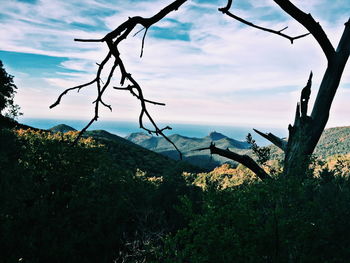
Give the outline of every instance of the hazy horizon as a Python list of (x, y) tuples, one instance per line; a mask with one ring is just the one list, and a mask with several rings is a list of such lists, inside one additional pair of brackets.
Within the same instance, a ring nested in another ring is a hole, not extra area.
[[(235, 126), (212, 124), (200, 124), (178, 123), (172, 122), (174, 123), (158, 123), (161, 125), (168, 125), (172, 127), (172, 130), (166, 131), (166, 134), (177, 134), (188, 137), (194, 137), (201, 138), (206, 136), (211, 132), (216, 131), (236, 140), (245, 141), (246, 134), (251, 133), (258, 143), (262, 145), (270, 144), (269, 142), (262, 138), (253, 131), (253, 128), (257, 128), (264, 132), (272, 132), (281, 137), (285, 137), (287, 134), (287, 129), (252, 126)], [(95, 130), (102, 129), (114, 134), (124, 137), (135, 132), (147, 132), (139, 128), (138, 122), (124, 121), (97, 121), (90, 126), (89, 130)], [(44, 129), (48, 129), (60, 124), (65, 124), (80, 131), (88, 122), (88, 120), (68, 119), (56, 119), (34, 118), (25, 118), (21, 117), (18, 122), (37, 128)]]

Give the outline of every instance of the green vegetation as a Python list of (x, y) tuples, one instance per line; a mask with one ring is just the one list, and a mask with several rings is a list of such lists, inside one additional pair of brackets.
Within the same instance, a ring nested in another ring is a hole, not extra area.
[(137, 258), (147, 257), (146, 248), (156, 246), (164, 234), (177, 229), (186, 223), (172, 205), (180, 204), (179, 197), (186, 193), (192, 196), (196, 195), (195, 187), (187, 186), (182, 177), (171, 176), (173, 172), (158, 174), (158, 177), (151, 177), (141, 170), (135, 172), (133, 167), (127, 167), (123, 160), (116, 160), (107, 147), (90, 138), (83, 139), (75, 146), (70, 145), (77, 134), (74, 132), (53, 134), (49, 132), (26, 130), (13, 131), (6, 129), (0, 129), (0, 203), (0, 226), (1, 262), (112, 262), (117, 259), (127, 258), (131, 262), (138, 262)]
[[(271, 145), (267, 147), (258, 148), (257, 147), (254, 141), (253, 146), (246, 142), (240, 142), (219, 133), (214, 132), (203, 138), (191, 138), (179, 135), (172, 135), (170, 137), (176, 144), (183, 153), (185, 161), (210, 171), (223, 164), (229, 164), (232, 166), (237, 166), (237, 163), (226, 158), (215, 155), (211, 156), (208, 151), (195, 151), (195, 149), (204, 148), (209, 146), (211, 142), (214, 142), (217, 147), (224, 149), (228, 148), (235, 152), (242, 154), (254, 155), (254, 151), (265, 151), (262, 155), (268, 157), (269, 154), (271, 159), (282, 160), (284, 156), (281, 150), (275, 146)], [(339, 127), (335, 128), (326, 129), (323, 133), (315, 150), (314, 155), (317, 157), (325, 158), (333, 155), (340, 154), (342, 155), (350, 152), (350, 127)], [(125, 138), (136, 144), (174, 159), (178, 159), (178, 155), (171, 145), (162, 138), (155, 137), (144, 133), (133, 133)], [(264, 157), (262, 160), (256, 160), (259, 161), (266, 161)], [(251, 141), (254, 139), (250, 138), (248, 139)]]
[(348, 126), (346, 127), (339, 127), (327, 129), (324, 131), (317, 146), (314, 154), (323, 158), (333, 155), (340, 154), (345, 154), (349, 153), (350, 145), (350, 127)]
[[(312, 74), (306, 87), (302, 90), (294, 124), (289, 126), (289, 136), (287, 148), (278, 137), (272, 137), (286, 154), (283, 174), (280, 163), (281, 153), (274, 148), (258, 147), (249, 134), (246, 143), (233, 140), (221, 134), (213, 133), (203, 139), (189, 138), (178, 135), (168, 136), (184, 153), (186, 160), (202, 165), (208, 160), (208, 155), (193, 152), (198, 148), (210, 148), (212, 153), (230, 157), (248, 166), (262, 181), (244, 167), (225, 164), (205, 174), (189, 164), (175, 161), (137, 146), (131, 142), (104, 131), (89, 131), (81, 139), (71, 127), (60, 125), (48, 131), (29, 129), (13, 120), (20, 114), (18, 105), (14, 104), (15, 87), (12, 76), (6, 73), (0, 60), (0, 262), (118, 262), (210, 263), (243, 262), (348, 262), (350, 257), (350, 179), (349, 128), (337, 128), (324, 133), (314, 156), (310, 156), (314, 151), (316, 143), (328, 120), (328, 113), (349, 53), (349, 30), (348, 23), (336, 52), (320, 26), (309, 16), (287, 1), (276, 1), (285, 11), (306, 27), (321, 45), (329, 63), (314, 104), (312, 117), (307, 116)], [(148, 133), (162, 134), (164, 129), (159, 129), (147, 111), (141, 88), (126, 70), (118, 52), (118, 44), (127, 37), (139, 22), (147, 29), (169, 13), (176, 10), (186, 1), (177, 0), (151, 18), (133, 17), (99, 41), (107, 42), (110, 51), (97, 70), (97, 77), (91, 82), (65, 90), (51, 107), (58, 105), (62, 96), (69, 91), (96, 82), (98, 89), (95, 114), (89, 125), (98, 118), (98, 105), (103, 104), (102, 96), (109, 84), (116, 66), (121, 69), (121, 85), (127, 79), (132, 85), (127, 87), (141, 102), (140, 126), (145, 115), (156, 129)], [(166, 141), (142, 134), (129, 137), (134, 142), (173, 158), (175, 152)], [(101, 71), (113, 54), (115, 62), (102, 89)], [(252, 159), (245, 156), (233, 155), (229, 148), (238, 149), (240, 154), (254, 154), (260, 166), (257, 173)], [(234, 18), (229, 11), (232, 1), (228, 1), (227, 6), (218, 10)], [(282, 34), (282, 30), (272, 32), (293, 40), (307, 35), (292, 37)], [(215, 159), (209, 164), (213, 168), (226, 159)], [(266, 31), (273, 31), (245, 22)]]
[(13, 80), (13, 76), (9, 75), (3, 67), (3, 63), (0, 59), (0, 116), (5, 109), (5, 114), (3, 114), (3, 115), (11, 118), (15, 118), (20, 115), (23, 115), (20, 111), (20, 107), (16, 104), (14, 102), (14, 97), (17, 88)]
[[(177, 154), (166, 141), (143, 134), (131, 134), (127, 140), (102, 130), (88, 131), (76, 144), (72, 144), (79, 133), (73, 128), (62, 124), (45, 131), (23, 125), (14, 120), (19, 114), (19, 106), (14, 104), (15, 87), (13, 77), (7, 74), (0, 62), (0, 261), (5, 263), (20, 262), (30, 263), (63, 262), (167, 263), (288, 262), (348, 262), (350, 255), (350, 142), (350, 127), (341, 127), (326, 130), (321, 137), (311, 164), (305, 174), (286, 177), (282, 174), (281, 153), (274, 147), (258, 147), (252, 137), (248, 134), (247, 143), (239, 142), (215, 132), (202, 139), (173, 135), (169, 138), (184, 152), (185, 160), (213, 170), (206, 172), (188, 163), (173, 160)], [(210, 156), (192, 150), (208, 147), (212, 141), (220, 148), (232, 148), (243, 154), (255, 155), (256, 160), (273, 178), (262, 182), (248, 169), (219, 157), (212, 160)], [(138, 145), (163, 153), (163, 155), (147, 150)]]
[(280, 177), (270, 182), (257, 182), (249, 183), (219, 191), (214, 187), (210, 187), (204, 193), (204, 200), (198, 212), (192, 210), (193, 204), (187, 199), (183, 201), (182, 211), (190, 220), (189, 225), (166, 239), (165, 244), (159, 255), (159, 262), (224, 262), (347, 262), (350, 255), (350, 234), (348, 230), (350, 226), (350, 208), (348, 204), (350, 200), (350, 183), (348, 178), (340, 177), (334, 174), (328, 173), (319, 178), (309, 178), (303, 181)]
[[(284, 178), (279, 160), (268, 160), (268, 156), (281, 156), (271, 149), (258, 147), (250, 136), (248, 140), (264, 169), (274, 176), (273, 180), (261, 181), (248, 169), (241, 165), (224, 164), (207, 173), (185, 162), (179, 162), (143, 148), (125, 139), (102, 130), (88, 131), (77, 145), (71, 145), (78, 133), (73, 128), (65, 125), (58, 125), (47, 131), (31, 129), (7, 117), (0, 116), (0, 230), (1, 262), (127, 262), (163, 262), (167, 263), (186, 262), (196, 263), (209, 262), (346, 262), (350, 255), (350, 206), (350, 155), (347, 147), (349, 128), (337, 128), (327, 130), (321, 140), (318, 152), (322, 159), (315, 157), (305, 176)], [(227, 141), (229, 138), (214, 134), (211, 139), (218, 142)], [(179, 135), (178, 142), (183, 141)]]
[[(324, 158), (335, 155), (342, 155), (350, 153), (350, 126), (345, 126), (343, 127), (337, 127), (333, 128), (325, 129), (315, 149), (314, 156), (319, 157), (324, 159)], [(271, 159), (280, 159), (284, 157), (281, 150), (275, 146), (270, 146), (271, 152)]]
[(103, 131), (92, 131), (75, 146), (71, 144), (78, 132), (72, 131), (64, 134), (37, 130), (14, 130), (2, 128), (0, 132), (0, 238), (2, 262), (252, 262), (346, 262), (350, 255), (350, 235), (348, 231), (350, 219), (350, 183), (349, 179), (350, 155), (332, 156), (324, 160), (315, 160), (306, 177), (298, 178), (283, 178), (277, 161), (268, 160), (264, 167), (274, 171), (275, 177), (272, 181), (261, 182), (247, 169), (242, 166), (234, 167), (226, 164), (208, 173), (199, 172), (194, 167), (170, 159), (142, 148), (122, 138)]
[(133, 170), (135, 173), (138, 169), (146, 172), (147, 176), (157, 176), (155, 177), (164, 176), (168, 177), (170, 176), (181, 175), (182, 171), (197, 172), (204, 170), (191, 165), (186, 162), (180, 162), (146, 149), (135, 144), (119, 136), (107, 132), (103, 130), (94, 130), (92, 131), (87, 131), (84, 136), (93, 138), (104, 145), (107, 149), (112, 159), (120, 165), (122, 170)]

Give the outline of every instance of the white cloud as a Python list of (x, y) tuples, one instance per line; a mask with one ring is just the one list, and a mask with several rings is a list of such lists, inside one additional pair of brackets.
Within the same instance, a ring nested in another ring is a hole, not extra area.
[[(322, 51), (311, 36), (296, 41), (293, 45), (286, 39), (245, 26), (219, 13), (216, 6), (212, 4), (199, 4), (191, 1), (168, 16), (181, 22), (193, 24), (188, 32), (190, 41), (155, 39), (148, 33), (143, 58), (139, 58), (142, 34), (127, 39), (121, 47), (121, 53), (128, 71), (143, 85), (147, 99), (167, 102), (168, 107), (154, 109), (159, 119), (164, 120), (174, 119), (180, 121), (200, 120), (235, 124), (247, 121), (253, 123), (266, 122), (266, 115), (269, 123), (284, 126), (293, 119), (295, 104), (298, 98), (298, 92), (305, 85), (310, 69), (314, 72), (313, 94), (315, 94), (322, 77), (326, 64)], [(36, 95), (42, 101), (51, 101), (65, 88), (83, 83), (94, 77), (96, 62), (100, 62), (106, 53), (106, 46), (102, 43), (75, 43), (72, 38), (99, 38), (108, 33), (103, 30), (91, 32), (81, 29), (73, 28), (68, 24), (76, 22), (94, 26), (98, 17), (111, 31), (131, 15), (151, 16), (164, 6), (164, 0), (131, 3), (127, 1), (118, 1), (117, 5), (93, 0), (75, 1), (41, 0), (35, 6), (8, 0), (1, 11), (10, 18), (4, 21), (0, 33), (3, 37), (0, 41), (3, 50), (58, 56), (71, 58), (60, 65), (66, 69), (82, 71), (62, 74), (44, 80), (53, 89), (48, 93)], [(82, 96), (68, 95), (64, 98), (64, 103), (53, 114), (84, 116), (90, 111), (95, 91), (93, 87), (85, 90)], [(290, 27), (284, 32), (293, 35), (304, 33), (305, 29), (291, 19), (279, 23), (258, 19), (261, 15), (259, 9), (270, 5), (270, 0), (250, 2), (257, 7), (252, 10), (236, 10), (248, 19), (253, 18), (255, 23), (276, 29)], [(138, 105), (130, 95), (111, 90), (106, 98), (113, 103), (118, 110), (111, 115), (105, 111), (106, 116), (121, 118), (128, 118), (129, 114), (138, 114)], [(20, 95), (25, 105), (26, 115), (38, 116), (44, 112), (32, 96), (33, 92), (29, 89)], [(337, 42), (343, 30), (343, 23), (333, 23), (317, 15), (333, 43)], [(330, 1), (305, 1), (297, 0), (296, 4), (301, 6), (307, 12), (313, 12), (319, 8), (331, 5)], [(98, 9), (114, 10), (115, 14), (109, 16), (87, 17), (83, 11)], [(345, 104), (343, 100), (336, 100), (333, 113), (343, 116)], [(173, 27), (174, 23), (170, 21), (161, 21), (157, 26), (164, 28)], [(347, 66), (342, 79), (343, 83), (350, 83), (350, 74)], [(199, 6), (208, 13), (201, 13), (194, 6)], [(339, 8), (343, 2), (335, 0), (334, 4)], [(269, 90), (265, 95), (261, 96), (263, 90)], [(25, 95), (31, 98), (24, 102)], [(88, 103), (83, 100), (89, 98)], [(132, 115), (135, 120), (138, 116)]]

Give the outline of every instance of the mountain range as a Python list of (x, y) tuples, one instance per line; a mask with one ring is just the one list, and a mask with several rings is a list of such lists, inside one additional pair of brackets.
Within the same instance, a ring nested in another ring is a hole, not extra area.
[[(168, 136), (172, 140), (183, 154), (183, 160), (191, 164), (205, 169), (210, 170), (224, 163), (228, 163), (235, 164), (231, 160), (215, 155), (211, 156), (209, 150), (197, 151), (197, 149), (208, 147), (212, 141), (216, 146), (224, 149), (228, 148), (231, 150), (241, 154), (252, 154), (248, 143), (236, 140), (214, 131), (202, 138), (198, 138), (188, 137), (176, 134)], [(113, 142), (114, 144), (123, 145), (127, 148), (130, 147), (137, 147), (138, 151), (147, 149), (153, 152), (155, 152), (172, 159), (178, 160), (179, 156), (177, 152), (171, 144), (161, 137), (156, 137), (142, 132), (136, 133), (132, 133), (124, 138), (107, 132), (103, 130), (86, 131), (85, 136), (90, 136), (102, 140)], [(339, 127), (326, 129), (323, 133), (315, 150), (315, 156), (325, 157), (338, 154), (345, 154), (350, 153), (350, 126)], [(49, 129), (54, 132), (59, 132), (76, 131), (72, 127), (62, 124)], [(272, 156), (274, 158), (283, 158), (283, 154), (277, 147), (270, 145)], [(146, 153), (144, 151), (141, 155)]]
[[(121, 170), (129, 171), (131, 169), (137, 170), (138, 169), (148, 174), (148, 176), (154, 176), (162, 174), (176, 173), (180, 170), (180, 175), (183, 170), (190, 172), (200, 172), (204, 170), (185, 162), (180, 162), (158, 153), (147, 149), (119, 136), (108, 132), (104, 130), (92, 130), (90, 131), (86, 131), (83, 136), (93, 138), (97, 141), (105, 145), (112, 159), (117, 163)], [(73, 128), (65, 124), (61, 124), (48, 129), (52, 132), (62, 132), (77, 131)]]
[[(169, 137), (177, 146), (183, 154), (185, 161), (206, 169), (212, 169), (224, 163), (236, 164), (233, 162), (225, 158), (216, 155), (210, 156), (209, 151), (196, 151), (196, 149), (208, 147), (212, 141), (217, 146), (224, 149), (230, 148), (229, 149), (238, 153), (252, 155), (252, 153), (247, 142), (238, 141), (216, 132), (212, 132), (207, 136), (203, 138), (191, 138), (179, 135), (171, 135)], [(350, 153), (350, 126), (345, 126), (326, 129), (323, 133), (319, 141), (314, 153), (315, 156), (324, 158), (333, 155)], [(178, 155), (172, 145), (167, 142), (164, 138), (151, 136), (145, 133), (133, 133), (125, 137), (125, 138), (141, 146), (174, 159), (178, 159)], [(273, 145), (268, 146), (271, 150), (271, 157), (274, 158), (283, 159), (283, 154), (280, 149)]]
[[(209, 150), (198, 151), (198, 149), (205, 148), (209, 146), (212, 141), (216, 146), (224, 149), (228, 148), (237, 152), (244, 154), (249, 151), (249, 143), (240, 141), (228, 137), (220, 133), (214, 131), (203, 138), (198, 138), (188, 137), (176, 134), (167, 137), (178, 147), (182, 154), (184, 160), (194, 165), (211, 170), (224, 163), (229, 163), (234, 164), (234, 162), (226, 158), (214, 155), (212, 157), (209, 153)], [(142, 132), (140, 133), (132, 133), (124, 138), (143, 147), (174, 159), (179, 159), (179, 155), (172, 145), (162, 137), (156, 137)]]

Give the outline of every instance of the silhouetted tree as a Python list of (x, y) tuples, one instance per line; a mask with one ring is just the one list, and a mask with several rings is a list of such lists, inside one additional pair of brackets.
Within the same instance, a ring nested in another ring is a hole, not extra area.
[(14, 97), (17, 88), (13, 81), (13, 76), (9, 75), (4, 68), (3, 65), (2, 61), (0, 59), (0, 116), (5, 109), (6, 111), (4, 115), (11, 118), (15, 118), (20, 115), (22, 114), (19, 112), (20, 108), (17, 104), (14, 103)]
[[(301, 100), (297, 104), (294, 124), (288, 126), (289, 134), (288, 140), (284, 140), (270, 133), (264, 133), (254, 130), (259, 134), (270, 141), (285, 152), (284, 167), (284, 172), (287, 176), (304, 174), (306, 168), (317, 143), (328, 121), (330, 108), (337, 89), (350, 52), (350, 19), (345, 24), (345, 28), (338, 45), (335, 50), (321, 26), (311, 15), (305, 13), (288, 0), (273, 0), (277, 5), (286, 13), (306, 28), (307, 33), (293, 37), (284, 33), (285, 28), (277, 30), (261, 27), (233, 14), (230, 10), (233, 0), (228, 0), (227, 5), (218, 10), (224, 14), (249, 26), (278, 35), (287, 39), (292, 43), (296, 40), (311, 34), (316, 40), (326, 56), (328, 63), (324, 76), (318, 91), (317, 97), (310, 116), (307, 115), (309, 97), (311, 90), (312, 72), (306, 86), (301, 93)], [(144, 26), (144, 35), (142, 41), (141, 56), (142, 56), (145, 37), (149, 28), (171, 12), (176, 10), (188, 0), (176, 0), (148, 19), (138, 16), (130, 18), (104, 37), (99, 39), (75, 39), (75, 41), (88, 42), (105, 42), (110, 51), (99, 65), (96, 76), (92, 81), (66, 90), (61, 94), (51, 108), (59, 104), (63, 95), (72, 90), (77, 90), (96, 83), (97, 91), (97, 97), (95, 101), (95, 115), (82, 132), (86, 130), (92, 123), (98, 119), (99, 108), (100, 104), (111, 109), (110, 105), (104, 103), (102, 97), (110, 82), (116, 68), (120, 70), (120, 81), (121, 87), (113, 87), (116, 89), (128, 91), (141, 102), (141, 112), (139, 118), (140, 127), (144, 129), (151, 134), (161, 135), (177, 148), (175, 144), (164, 135), (163, 131), (171, 127), (159, 128), (147, 110), (146, 103), (165, 105), (145, 99), (141, 87), (126, 69), (117, 46), (130, 35), (137, 25)], [(259, 164), (247, 155), (241, 155), (232, 152), (227, 149), (219, 149), (212, 143), (209, 147), (200, 150), (209, 149), (212, 154), (217, 154), (231, 159), (243, 164), (254, 172), (257, 176), (263, 180), (270, 177)], [(110, 68), (107, 80), (102, 83), (101, 78), (102, 70), (110, 59), (114, 60), (114, 65)], [(149, 120), (153, 128), (146, 128), (143, 123), (144, 116)]]
[[(284, 151), (285, 155), (284, 166), (284, 173), (289, 176), (294, 175), (298, 176), (304, 174), (312, 154), (327, 123), (332, 102), (338, 88), (342, 74), (349, 56), (350, 50), (350, 19), (344, 24), (346, 25), (336, 50), (333, 46), (319, 23), (315, 21), (311, 14), (306, 14), (296, 6), (288, 0), (274, 0), (275, 3), (285, 12), (306, 28), (318, 43), (326, 57), (328, 64), (324, 75), (310, 116), (307, 115), (308, 103), (311, 90), (312, 72), (310, 75), (306, 87), (302, 90), (300, 100), (297, 104), (294, 124), (288, 126), (289, 134), (287, 141), (281, 139), (270, 133), (266, 134), (256, 130), (255, 131), (262, 136)], [(259, 27), (236, 16), (229, 11), (232, 4), (232, 0), (228, 0), (227, 6), (218, 10), (223, 13), (241, 22), (260, 29), (288, 38), (292, 44), (294, 40), (307, 35), (307, 34), (295, 37), (289, 37), (282, 33), (284, 29), (276, 31)], [(214, 154), (216, 149), (215, 145), (209, 148)], [(249, 168), (252, 167), (245, 165)]]

